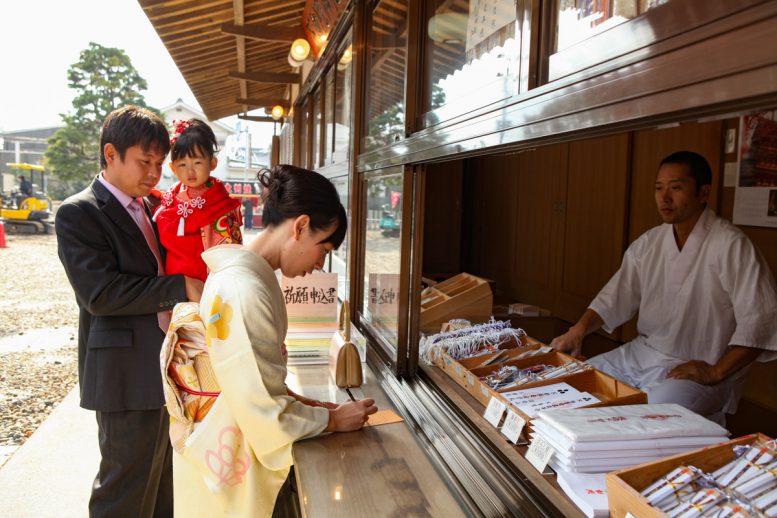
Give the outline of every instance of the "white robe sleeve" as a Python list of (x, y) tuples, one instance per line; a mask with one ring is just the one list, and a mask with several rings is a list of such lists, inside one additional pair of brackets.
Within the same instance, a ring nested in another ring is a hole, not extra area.
[(624, 255), (620, 268), (602, 289), (588, 307), (599, 315), (604, 322), (603, 329), (610, 334), (619, 326), (632, 318), (639, 308), (641, 297), (641, 284), (638, 270), (640, 251), (644, 246), (646, 238), (644, 234), (631, 244)]
[[(234, 280), (222, 277), (211, 297), (203, 302), (201, 313), (210, 334), (210, 353), (215, 373), (221, 388), (221, 394), (241, 431), (257, 459), (266, 467), (273, 470), (287, 469), (291, 464), (291, 446), (294, 441), (321, 433), (328, 423), (329, 413), (328, 409), (305, 406), (286, 394), (284, 382), (286, 368), (282, 361), (280, 348), (283, 338), (279, 336), (272, 296), (257, 279)], [(214, 314), (219, 316), (214, 323)]]
[(777, 358), (777, 288), (773, 277), (764, 259), (748, 238), (743, 234), (739, 234), (722, 252), (720, 258), (719, 273), (722, 286), (729, 294), (736, 322), (736, 328), (729, 342), (729, 346), (742, 346), (765, 349), (757, 360), (763, 362)]

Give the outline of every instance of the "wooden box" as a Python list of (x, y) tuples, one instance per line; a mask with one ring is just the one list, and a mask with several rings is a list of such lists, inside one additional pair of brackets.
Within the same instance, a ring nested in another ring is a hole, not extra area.
[[(515, 389), (514, 391), (543, 386), (564, 382), (568, 384), (581, 392), (587, 392), (598, 398), (600, 402), (585, 406), (586, 408), (608, 406), (615, 406), (647, 403), (647, 394), (598, 370), (592, 369), (586, 371), (525, 385)], [(492, 397), (497, 397), (506, 403), (508, 407), (525, 420), (527, 424), (524, 433), (531, 432), (531, 418), (511, 404), (505, 395), (513, 390), (503, 392), (494, 391), (485, 385), (482, 386), (489, 390)]]
[[(478, 390), (470, 392), (478, 401), (486, 405), (491, 396), (492, 389), (478, 380), (483, 377), (496, 371), (505, 366), (514, 366), (520, 369), (542, 364), (558, 366), (575, 361), (574, 358), (566, 354), (558, 352), (550, 352), (550, 353), (538, 355), (526, 358), (515, 360), (506, 359), (505, 361), (482, 367), (470, 368), (471, 372), (481, 385), (489, 390), (483, 390), (478, 387)], [(502, 393), (516, 390), (520, 390), (546, 384), (551, 379), (544, 381), (540, 381), (506, 389), (496, 389), (496, 392)], [(555, 378), (551, 381), (558, 382), (565, 381), (568, 376)], [(514, 357), (518, 354), (511, 352)]]
[(739, 445), (747, 445), (759, 440), (766, 442), (772, 439), (761, 434), (753, 434), (733, 440), (685, 453), (606, 474), (606, 481), (610, 514), (611, 518), (623, 518), (628, 514), (640, 518), (658, 518), (667, 516), (662, 511), (650, 505), (640, 492), (657, 480), (679, 466), (684, 465), (692, 465), (708, 473), (714, 471), (733, 460), (735, 456), (732, 446)]
[(492, 313), (493, 294), (487, 280), (465, 273), (460, 273), (444, 281), (423, 290), (421, 296), (420, 325), (422, 329), (431, 329), (453, 318), (463, 318), (475, 321), (483, 321), (488, 319)]
[[(480, 383), (479, 380), (473, 379), (473, 376), (469, 369), (470, 365), (478, 365), (488, 358), (493, 357), (496, 353), (485, 354), (475, 357), (456, 360), (444, 352), (436, 358), (436, 365), (458, 384), (468, 390), (475, 382)], [(527, 336), (522, 336), (520, 343), (514, 340), (508, 340), (499, 345), (499, 350), (510, 350), (511, 354), (515, 355), (533, 348), (536, 349), (542, 345), (540, 342)]]

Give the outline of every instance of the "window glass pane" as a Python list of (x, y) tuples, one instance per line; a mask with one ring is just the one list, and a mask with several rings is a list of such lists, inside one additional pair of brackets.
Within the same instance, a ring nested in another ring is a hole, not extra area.
[(321, 100), (321, 94), (320, 89), (317, 89), (313, 95), (313, 104), (312, 109), (313, 113), (312, 126), (312, 146), (313, 144), (312, 155), (313, 159), (311, 169), (316, 169), (320, 166), (321, 152), (321, 121), (322, 117)]
[(299, 122), (299, 165), (304, 168), (309, 168), (308, 160), (309, 138), (308, 132), (309, 124), (309, 118), (310, 114), (309, 109), (310, 102), (307, 99), (301, 107), (301, 112)]
[(424, 112), (437, 111), (425, 117), (425, 126), (435, 123), (516, 94), (518, 90), (520, 44), (517, 29), (515, 0), (479, 0), (467, 1), (433, 0), (428, 3), (426, 30), (426, 59)]
[(407, 0), (384, 0), (379, 2), (372, 14), (370, 26), (368, 77), (366, 92), (367, 104), (365, 127), (365, 134), (362, 145), (362, 151), (370, 151), (387, 145), (404, 137), (405, 127), (404, 85), (405, 81), (407, 32)]
[(396, 348), (398, 333), (400, 268), (401, 264), (401, 243), (400, 239), (403, 177), (401, 173), (366, 180), (367, 218), (365, 229), (364, 281), (363, 312), (368, 323), (390, 344)]
[[(330, 271), (338, 273), (338, 295), (341, 300), (348, 298), (348, 278), (347, 263), (349, 243), (347, 232), (346, 236), (340, 247), (331, 253)], [(349, 176), (342, 176), (331, 179), (340, 197), (341, 202), (348, 212), (350, 217), (349, 202)]]
[(336, 67), (332, 67), (327, 73), (325, 87), (325, 102), (324, 106), (325, 134), (324, 142), (325, 146), (324, 157), (324, 165), (331, 164), (332, 159), (334, 132), (334, 104), (335, 82), (335, 77)]
[(336, 70), (335, 129), (334, 156), (334, 162), (340, 162), (348, 159), (350, 147), (351, 122), (352, 84), (353, 56), (351, 43), (341, 52)]
[(556, 7), (556, 38), (553, 53), (563, 50), (577, 43), (637, 16), (645, 13), (651, 9), (668, 2), (670, 0), (557, 0)]

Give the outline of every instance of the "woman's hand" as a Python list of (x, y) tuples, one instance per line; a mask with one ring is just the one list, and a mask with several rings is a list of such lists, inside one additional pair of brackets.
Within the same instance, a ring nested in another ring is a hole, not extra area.
[(348, 401), (331, 410), (329, 414), (329, 422), (325, 432), (346, 432), (361, 429), (367, 421), (369, 415), (377, 412), (377, 408), (373, 399), (365, 399), (357, 401)]

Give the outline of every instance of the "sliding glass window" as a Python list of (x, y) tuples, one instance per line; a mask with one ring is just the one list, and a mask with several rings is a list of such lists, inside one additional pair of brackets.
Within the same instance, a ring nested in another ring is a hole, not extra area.
[(522, 4), (513, 0), (432, 0), (425, 3), (425, 48), (423, 125), (427, 127), (511, 96), (518, 93), (520, 54), (520, 42), (516, 4)]
[(407, 57), (408, 0), (381, 0), (376, 3), (370, 17), (368, 43), (369, 53), (367, 66), (368, 74), (365, 91), (366, 100), (365, 127), (362, 143), (362, 153), (375, 150), (402, 139), (405, 135), (405, 76)]

